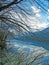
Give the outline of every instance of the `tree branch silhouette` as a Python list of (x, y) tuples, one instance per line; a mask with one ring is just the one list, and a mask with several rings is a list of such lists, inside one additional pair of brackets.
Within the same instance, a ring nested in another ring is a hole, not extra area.
[(21, 2), (22, 1), (24, 0), (21, 0), (17, 2), (17, 0), (13, 0), (13, 2), (11, 2), (8, 4), (4, 6), (1, 6), (0, 8), (0, 12), (6, 9), (15, 4), (17, 4)]

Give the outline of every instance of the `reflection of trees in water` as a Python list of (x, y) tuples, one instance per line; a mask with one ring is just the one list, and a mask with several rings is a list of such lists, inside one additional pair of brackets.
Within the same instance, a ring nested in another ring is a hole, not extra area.
[[(47, 51), (41, 48), (38, 48), (38, 47), (37, 48), (33, 46), (33, 47), (30, 46), (30, 48), (29, 47), (27, 48), (27, 47), (21, 48), (21, 47), (18, 47), (16, 46), (16, 47), (12, 46), (6, 50), (4, 50), (2, 51), (2, 50), (0, 50), (1, 51), (1, 55), (0, 56), (2, 56), (2, 59), (1, 60), (3, 61), (1, 63), (3, 63), (4, 65), (9, 65), (12, 64), (12, 65), (32, 65), (33, 64), (34, 65), (34, 64), (37, 64), (38, 65), (39, 64), (46, 63), (44, 62), (44, 58), (48, 59), (46, 57), (49, 56), (49, 52), (46, 51)], [(29, 52), (26, 50), (29, 49)], [(31, 51), (31, 49), (33, 50)], [(21, 46), (21, 45), (20, 45)], [(22, 46), (23, 47), (23, 46)], [(34, 48), (33, 48), (34, 47)], [(43, 59), (43, 60), (42, 60)]]

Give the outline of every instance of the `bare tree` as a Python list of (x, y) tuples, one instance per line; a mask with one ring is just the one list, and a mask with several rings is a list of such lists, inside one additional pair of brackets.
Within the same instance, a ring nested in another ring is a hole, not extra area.
[[(12, 38), (17, 39), (14, 37), (14, 33), (12, 32), (11, 33), (9, 29), (13, 29), (11, 28), (15, 29), (16, 32), (15, 33), (19, 33), (23, 31), (23, 29), (27, 31), (28, 31), (25, 27), (29, 28), (28, 27), (24, 22), (21, 22), (24, 20), (18, 21), (18, 20), (14, 18), (15, 17), (11, 15), (13, 14), (9, 12), (11, 11), (12, 13), (12, 9), (14, 13), (14, 9), (13, 8), (15, 7), (11, 7), (15, 4), (17, 4), (21, 2), (22, 1), (24, 0), (17, 1), (19, 0), (13, 0), (12, 2), (8, 3), (8, 1), (6, 0), (3, 1), (4, 0), (0, 1), (0, 6), (1, 4), (0, 9), (0, 14), (1, 12), (0, 18), (0, 28), (1, 32), (0, 30), (1, 34), (3, 31), (4, 37), (2, 38), (7, 39), (7, 37), (11, 36)], [(7, 1), (6, 5), (5, 3)], [(4, 41), (3, 39), (2, 41)], [(17, 11), (17, 8), (16, 9)], [(17, 14), (17, 13), (16, 12), (16, 14)], [(4, 33), (5, 33), (5, 34), (4, 35)], [(5, 4), (5, 5), (4, 5), (4, 4)]]

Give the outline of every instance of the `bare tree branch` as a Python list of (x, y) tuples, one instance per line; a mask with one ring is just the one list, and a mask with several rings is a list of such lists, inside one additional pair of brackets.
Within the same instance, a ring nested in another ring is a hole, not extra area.
[(13, 0), (15, 1), (11, 2), (8, 4), (4, 6), (1, 6), (0, 8), (0, 12), (6, 9), (15, 4), (17, 4), (22, 1), (23, 0), (21, 0), (17, 2), (17, 0)]

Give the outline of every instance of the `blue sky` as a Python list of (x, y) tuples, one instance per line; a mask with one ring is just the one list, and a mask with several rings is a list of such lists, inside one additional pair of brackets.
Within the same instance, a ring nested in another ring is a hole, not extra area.
[[(40, 9), (40, 12), (38, 12), (39, 15), (41, 15), (42, 18), (41, 18), (41, 21), (43, 21), (43, 22), (48, 22), (49, 23), (48, 19), (49, 20), (49, 6), (48, 6), (49, 5), (48, 1), (45, 0), (37, 0), (33, 3), (35, 7), (36, 6), (37, 8)], [(40, 4), (39, 6), (38, 3)], [(37, 4), (36, 2), (38, 2)], [(44, 10), (44, 9), (46, 9)], [(40, 6), (41, 5), (41, 6)], [(43, 7), (43, 8), (42, 7)], [(45, 11), (46, 10), (46, 11)]]
[[(27, 22), (28, 25), (33, 27), (32, 23), (33, 24), (34, 24), (35, 21), (36, 23), (36, 25), (34, 25), (35, 26), (37, 25), (39, 28), (43, 27), (47, 28), (45, 27), (49, 26), (49, 8), (48, 3), (49, 5), (48, 1), (44, 0), (34, 0), (34, 2), (32, 0), (28, 0), (24, 1), (26, 0), (23, 1), (19, 4), (17, 5), (23, 9), (27, 12), (29, 13), (25, 15), (28, 15), (27, 21), (29, 17), (30, 21), (30, 22), (31, 23)], [(24, 18), (22, 14), (20, 15)], [(34, 27), (36, 28), (38, 27), (36, 27)], [(40, 3), (40, 1), (41, 1), (41, 2)], [(42, 3), (44, 4), (41, 4)], [(20, 10), (20, 9), (19, 8), (19, 10)], [(20, 11), (20, 13), (21, 13), (21, 12)]]

